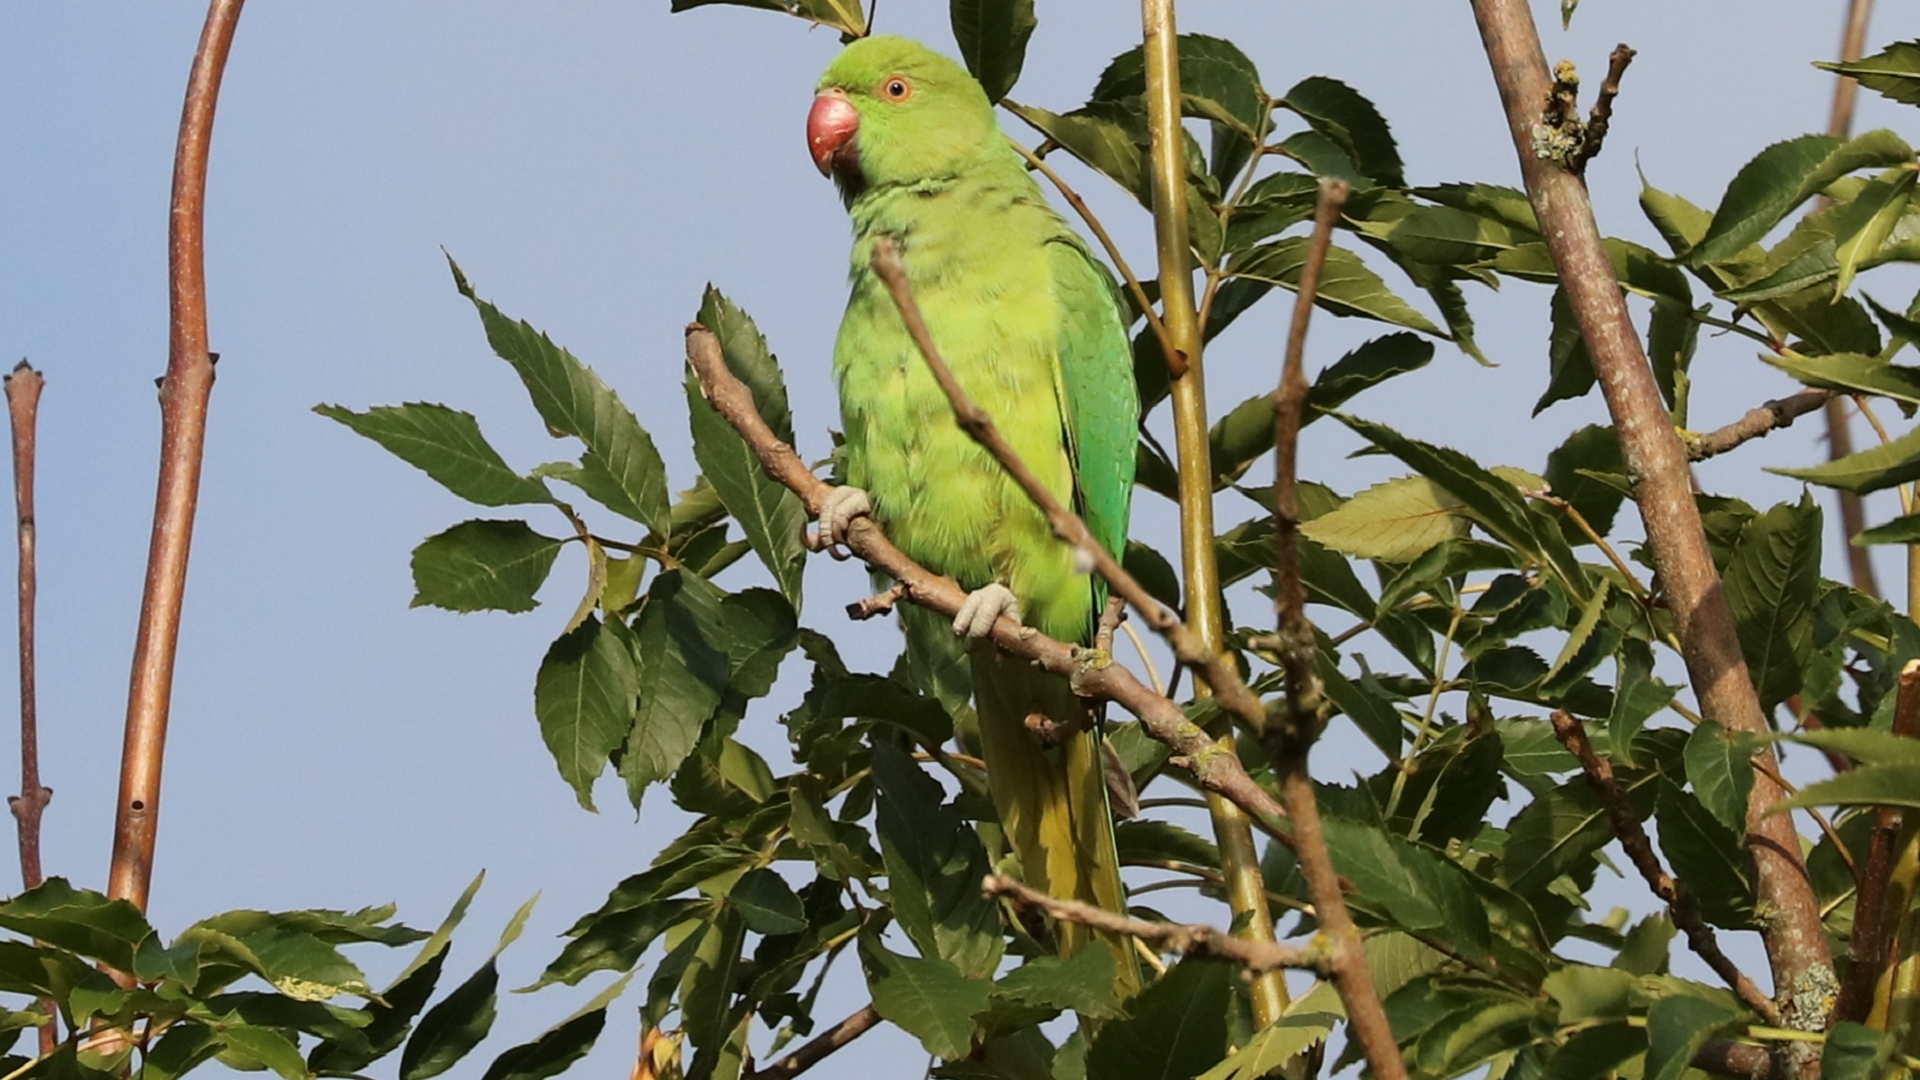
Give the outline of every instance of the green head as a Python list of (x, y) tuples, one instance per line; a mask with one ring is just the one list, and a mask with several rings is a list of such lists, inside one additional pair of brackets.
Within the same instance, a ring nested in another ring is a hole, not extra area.
[(872, 186), (914, 182), (952, 175), (1000, 149), (1000, 134), (992, 109), (979, 83), (957, 63), (917, 42), (898, 37), (876, 35), (850, 44), (822, 75), (808, 122), (808, 147), (819, 170), (834, 177), (849, 201)]

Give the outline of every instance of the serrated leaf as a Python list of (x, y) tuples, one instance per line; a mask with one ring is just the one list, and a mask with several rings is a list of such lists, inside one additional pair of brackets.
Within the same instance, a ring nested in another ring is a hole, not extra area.
[(879, 792), (877, 830), (888, 873), (894, 913), (899, 925), (924, 956), (952, 964), (957, 972), (968, 977), (990, 976), (998, 964), (1003, 949), (998, 905), (981, 894), (980, 883), (992, 866), (975, 832), (952, 806), (944, 805), (941, 788), (903, 752), (882, 742), (873, 748), (872, 769)]
[(1502, 856), (1501, 876), (1511, 889), (1525, 896), (1542, 891), (1559, 876), (1589, 864), (1594, 854), (1613, 840), (1613, 831), (1602, 806), (1584, 777), (1577, 777), (1542, 794), (1520, 812), (1509, 825), (1507, 841)]
[(624, 991), (630, 979), (630, 975), (617, 980), (585, 1005), (579, 1012), (530, 1041), (504, 1051), (483, 1074), (482, 1080), (543, 1080), (562, 1072), (589, 1052), (605, 1024), (607, 1006)]
[(1402, 562), (1414, 559), (1437, 544), (1466, 535), (1469, 526), (1461, 502), (1428, 478), (1415, 476), (1384, 482), (1359, 493), (1333, 511), (1303, 525), (1300, 534), (1330, 549), (1357, 557)]
[(1409, 333), (1400, 332), (1373, 339), (1352, 350), (1322, 370), (1315, 378), (1309, 392), (1303, 426), (1318, 418), (1322, 410), (1336, 409), (1361, 392), (1397, 376), (1424, 368), (1432, 359), (1435, 349), (1431, 342)]
[(1550, 304), (1551, 328), (1548, 348), (1549, 368), (1549, 385), (1532, 408), (1535, 416), (1556, 402), (1579, 398), (1590, 392), (1595, 384), (1595, 373), (1580, 325), (1576, 319), (1564, 287), (1555, 287)]
[(230, 1050), (236, 1050), (261, 1065), (290, 1080), (306, 1080), (307, 1073), (304, 1062), (297, 1047), (287, 1036), (276, 1030), (244, 1025), (234, 1025), (223, 1030), (221, 1034)]
[(1540, 234), (1540, 227), (1527, 194), (1517, 188), (1481, 183), (1448, 183), (1434, 186), (1413, 188), (1411, 193), (1445, 207), (1467, 212), (1496, 222), (1508, 229), (1537, 238)]
[(1165, 976), (1130, 1000), (1128, 1016), (1104, 1022), (1097, 1030), (1086, 1056), (1086, 1080), (1130, 1080), (1140, 1077), (1191, 1077), (1218, 1063), (1225, 1055), (1227, 1036), (1226, 1022), (1234, 975), (1231, 966), (1190, 960), (1172, 967)]
[(1283, 1065), (1324, 1041), (1344, 1014), (1344, 1008), (1329, 983), (1322, 982), (1289, 1006), (1285, 1015), (1264, 1029), (1224, 1060), (1201, 1075), (1196, 1080), (1254, 1080), (1271, 1075)]
[(582, 467), (602, 470), (625, 498), (625, 505), (609, 505), (609, 509), (628, 515), (662, 535), (667, 531), (669, 510), (666, 468), (650, 436), (614, 392), (591, 369), (525, 322), (511, 320), (489, 303), (479, 299), (457, 266), (449, 260), (459, 291), (471, 301), (479, 313), (490, 345), (519, 374), (537, 411), (555, 435), (578, 437), (588, 448)]
[(862, 934), (858, 947), (876, 1011), (917, 1038), (931, 1055), (948, 1059), (963, 1058), (971, 1047), (974, 1014), (986, 1009), (992, 984), (983, 978), (968, 978), (946, 961), (908, 957), (889, 952), (873, 935)]
[(1875, 1030), (1857, 1022), (1842, 1021), (1833, 1025), (1827, 1032), (1820, 1060), (1821, 1080), (1870, 1080), (1881, 1075), (1885, 1066), (1897, 1049), (1898, 1041), (1892, 1033)]
[(73, 888), (64, 877), (49, 877), (41, 885), (0, 902), (0, 926), (22, 935), (102, 961), (121, 971), (130, 969), (137, 947), (154, 933), (138, 908), (123, 900), (112, 899), (91, 890)]
[(1419, 208), (1401, 218), (1386, 231), (1385, 240), (1406, 256), (1419, 262), (1444, 266), (1473, 264), (1516, 246), (1517, 241), (1511, 230), (1499, 221), (1462, 210), (1441, 206)]
[(1365, 176), (1379, 184), (1390, 187), (1404, 187), (1403, 165), (1388, 124), (1373, 103), (1345, 83), (1326, 76), (1312, 76), (1294, 85), (1278, 100), (1278, 105), (1297, 113), (1318, 132), (1338, 142), (1346, 149)]
[(1115, 992), (1115, 962), (1111, 949), (1089, 948), (1066, 960), (1050, 956), (1038, 956), (1029, 959), (995, 984), (993, 995), (1040, 1008), (1071, 1011), (1096, 1019), (1109, 1019), (1123, 1014)]
[(647, 786), (672, 774), (697, 744), (702, 726), (719, 704), (730, 674), (726, 620), (719, 589), (682, 568), (657, 574), (634, 626), (634, 656), (637, 670), (639, 699), (618, 768), (636, 808)]
[[(1249, 139), (1260, 128), (1265, 101), (1255, 64), (1232, 42), (1207, 35), (1185, 33), (1178, 36), (1179, 83), (1183, 100), (1183, 114), (1229, 125)], [(1115, 58), (1104, 70), (1090, 96), (1090, 102), (1120, 102), (1139, 98), (1146, 90), (1144, 53), (1137, 47)]]
[(1825, 135), (1807, 135), (1768, 146), (1741, 168), (1729, 185), (1706, 232), (1687, 257), (1695, 268), (1727, 260), (1761, 238), (1812, 192), (1802, 193), (1802, 185), (1841, 144), (1840, 139)]
[(1819, 68), (1855, 78), (1864, 86), (1900, 103), (1920, 105), (1920, 40), (1895, 43), (1878, 53), (1852, 62), (1814, 64)]
[(1397, 927), (1414, 933), (1442, 931), (1462, 953), (1476, 958), (1486, 956), (1491, 941), (1485, 906), (1477, 900), (1462, 868), (1427, 849), (1371, 825), (1331, 816), (1324, 821), (1337, 872), (1355, 884), (1357, 897)]
[[(1595, 479), (1594, 474), (1614, 474), (1624, 480), (1626, 471), (1616, 430), (1612, 426), (1589, 425), (1575, 431), (1558, 447), (1548, 455), (1545, 477), (1553, 494), (1567, 502), (1603, 537), (1609, 533), (1624, 496), (1617, 486)], [(1569, 521), (1563, 531), (1574, 544), (1588, 542), (1585, 534)]]
[(981, 84), (991, 103), (997, 103), (1017, 82), (1023, 66), (1027, 44), (1037, 24), (1032, 0), (950, 0), (950, 17), (954, 36), (968, 69)]
[(1683, 756), (1687, 778), (1702, 806), (1722, 825), (1731, 831), (1743, 833), (1748, 803), (1754, 780), (1753, 757), (1763, 743), (1752, 735), (1732, 733), (1717, 723), (1708, 721), (1696, 728), (1689, 737)]
[[(1438, 337), (1447, 336), (1438, 326), (1399, 297), (1354, 253), (1335, 245), (1328, 250), (1315, 303), (1338, 316), (1360, 316), (1402, 326)], [(1311, 242), (1308, 237), (1287, 237), (1235, 254), (1226, 271), (1231, 276), (1269, 283), (1296, 290)]]
[(727, 903), (737, 911), (747, 928), (761, 934), (773, 935), (797, 932), (807, 926), (801, 900), (778, 874), (766, 867), (749, 871), (739, 879), (727, 896)]
[(1862, 765), (1895, 764), (1920, 764), (1920, 740), (1895, 734), (1886, 730), (1863, 728), (1828, 728), (1815, 731), (1803, 731), (1783, 738), (1815, 747), (1822, 750), (1840, 753)]
[(1852, 200), (1840, 209), (1834, 220), (1838, 274), (1834, 287), (1835, 293), (1845, 293), (1859, 269), (1881, 251), (1902, 216), (1906, 214), (1919, 175), (1909, 167), (1890, 179), (1874, 179)]
[(866, 37), (867, 31), (864, 9), (854, 0), (672, 0), (670, 10), (675, 13), (709, 5), (732, 5), (779, 12), (795, 16), (839, 30), (848, 38)]
[(412, 402), (397, 406), (377, 406), (360, 413), (335, 405), (316, 405), (314, 411), (346, 426), (423, 471), (459, 497), (486, 507), (552, 502), (552, 496), (539, 480), (517, 474), (484, 439), (474, 416), (439, 404)]
[(1822, 465), (1796, 469), (1772, 468), (1767, 470), (1821, 485), (1864, 494), (1911, 481), (1920, 478), (1920, 427), (1894, 440)]
[(1844, 774), (1803, 787), (1796, 795), (1775, 805), (1772, 812), (1807, 806), (1886, 806), (1911, 808), (1920, 807), (1920, 762), (1902, 762), (1861, 766)]
[(1098, 101), (1063, 115), (1005, 100), (1002, 105), (1048, 137), (1080, 161), (1118, 184), (1145, 205), (1152, 202), (1147, 180), (1144, 112), (1136, 106)]
[(544, 583), (564, 542), (539, 534), (521, 520), (472, 520), (455, 526), (422, 542), (413, 552), (411, 566), (416, 592), (410, 606), (434, 606), (458, 612), (490, 610), (520, 613), (536, 608), (535, 594)]
[(1647, 1080), (1680, 1080), (1690, 1067), (1693, 1057), (1705, 1044), (1742, 1019), (1741, 1014), (1716, 1001), (1690, 995), (1674, 994), (1656, 1000), (1649, 1011), (1647, 1022), (1648, 1048), (1644, 1075)]
[(1811, 356), (1789, 353), (1782, 355), (1763, 354), (1763, 359), (1810, 386), (1843, 392), (1879, 395), (1910, 404), (1920, 404), (1920, 368), (1897, 365), (1856, 353), (1839, 353)]
[(1727, 600), (1732, 609), (1753, 681), (1766, 710), (1801, 690), (1803, 671), (1813, 648), (1813, 606), (1819, 582), (1822, 517), (1819, 507), (1804, 492), (1798, 505), (1781, 503), (1748, 524), (1743, 531), (1723, 576)]
[(490, 1031), (497, 1013), (496, 994), (498, 979), (496, 960), (490, 958), (477, 972), (424, 1014), (402, 1052), (399, 1080), (424, 1080), (444, 1073), (468, 1054)]
[(1665, 779), (1659, 781), (1655, 815), (1660, 847), (1701, 914), (1709, 923), (1730, 930), (1758, 929), (1754, 919), (1754, 889), (1749, 869), (1750, 858), (1740, 839), (1745, 833), (1744, 818), (1737, 831), (1721, 824), (1693, 797)]
[(639, 685), (629, 631), (618, 618), (604, 624), (592, 617), (554, 642), (544, 657), (535, 680), (534, 705), (542, 736), (562, 775), (583, 807), (592, 811), (592, 786), (607, 766), (609, 755), (629, 738)]

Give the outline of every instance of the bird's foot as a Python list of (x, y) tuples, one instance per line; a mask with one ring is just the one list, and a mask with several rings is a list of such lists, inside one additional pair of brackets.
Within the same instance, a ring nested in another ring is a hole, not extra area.
[(871, 516), (873, 508), (869, 494), (862, 489), (849, 486), (832, 487), (823, 502), (818, 517), (817, 533), (807, 539), (807, 546), (814, 551), (825, 551), (837, 559), (843, 560), (849, 556), (843, 550), (853, 519), (864, 516)]
[(996, 622), (1003, 614), (1018, 623), (1021, 616), (1017, 600), (1012, 592), (1003, 584), (995, 582), (968, 594), (952, 623), (954, 633), (975, 639), (987, 637)]

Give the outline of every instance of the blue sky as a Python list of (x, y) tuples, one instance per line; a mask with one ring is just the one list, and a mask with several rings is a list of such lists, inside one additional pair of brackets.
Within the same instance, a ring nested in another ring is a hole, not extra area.
[[(636, 822), (609, 786), (596, 816), (579, 810), (540, 743), (530, 710), (533, 669), (576, 598), (583, 567), (563, 557), (541, 609), (517, 618), (409, 610), (408, 552), (421, 538), (477, 513), (310, 408), (430, 400), (473, 411), (511, 462), (528, 467), (557, 452), (448, 280), (442, 248), (459, 260), (481, 294), (542, 328), (601, 371), (656, 435), (678, 487), (693, 480), (681, 386), (681, 330), (711, 280), (754, 315), (787, 365), (802, 451), (823, 454), (835, 414), (826, 363), (842, 300), (847, 230), (839, 202), (802, 150), (812, 82), (839, 47), (835, 35), (771, 13), (714, 7), (670, 17), (665, 0), (346, 0), (292, 5), (256, 0), (241, 22), (214, 138), (207, 235), (212, 341), (222, 356), (183, 635), (152, 914), (165, 931), (229, 907), (401, 905), (403, 917), (430, 926), (479, 867), (491, 872), (451, 968), (477, 966), (512, 908), (543, 890), (528, 936), (506, 955), (506, 984), (525, 984), (555, 952), (554, 935), (679, 829), (660, 796)], [(49, 377), (40, 420), (41, 703), (48, 870), (97, 887), (105, 877), (120, 726), (152, 497), (158, 424), (152, 379), (165, 367), (165, 205), (180, 95), (203, 13), (197, 4), (8, 4), (0, 73), (0, 356), (26, 356)], [(1590, 172), (1604, 231), (1659, 245), (1636, 208), (1636, 163), (1656, 185), (1711, 206), (1739, 164), (1769, 142), (1825, 127), (1830, 79), (1808, 65), (1836, 51), (1840, 0), (1588, 0), (1564, 34), (1554, 4), (1536, 3), (1550, 58), (1572, 57), (1595, 83), (1616, 40), (1638, 47), (1607, 148)], [(1404, 0), (1189, 0), (1181, 28), (1229, 36), (1256, 60), (1274, 93), (1311, 73), (1334, 74), (1373, 98), (1392, 122), (1413, 181), (1516, 181), (1516, 166), (1467, 6)], [(1444, 346), (1430, 369), (1354, 402), (1354, 410), (1495, 461), (1537, 468), (1568, 430), (1605, 419), (1596, 397), (1526, 417), (1545, 383), (1545, 289), (1473, 292), (1491, 370)], [(1043, 0), (1018, 99), (1062, 111), (1080, 103), (1106, 61), (1138, 40), (1134, 9), (1097, 0)], [(1695, 423), (1708, 428), (1791, 388), (1738, 338), (1707, 338), (1695, 363)], [(1208, 357), (1216, 412), (1273, 385), (1286, 305), (1272, 303), (1241, 322)], [(1810, 463), (1822, 454), (1813, 428), (1804, 426), (1702, 469), (1706, 485), (1773, 502), (1798, 491), (1758, 465)], [(1345, 460), (1354, 442), (1325, 424), (1312, 430), (1305, 472), (1349, 492), (1392, 473), (1379, 459)], [(1151, 264), (1146, 217), (1096, 177), (1069, 169), (1139, 267)], [(841, 634), (840, 607), (864, 587), (855, 570), (811, 567), (809, 624)], [(553, 991), (505, 1002), (495, 1051), (571, 1012), (573, 999)], [(943, 2), (884, 0), (877, 26), (951, 47)], [(917, 1074), (918, 1046), (883, 1029), (834, 1064)], [(587, 1070), (616, 1075), (632, 1054), (633, 1013), (619, 1005)], [(1378, 328), (1321, 317), (1312, 334), (1314, 363), (1333, 359)], [(1858, 128), (1891, 125), (1914, 137), (1913, 113), (1864, 94)], [(1915, 12), (1884, 4), (1871, 43), (1916, 37)], [(846, 629), (867, 668), (890, 661), (889, 629)], [(1168, 508), (1143, 495), (1136, 531), (1167, 538)], [(756, 714), (758, 745), (777, 751), (772, 709)], [(821, 1019), (858, 1006), (855, 987), (840, 986)], [(13, 700), (11, 663), (0, 664), (0, 702)], [(1222, 523), (1252, 515), (1224, 495)], [(1883, 300), (1905, 303), (1911, 275)]]

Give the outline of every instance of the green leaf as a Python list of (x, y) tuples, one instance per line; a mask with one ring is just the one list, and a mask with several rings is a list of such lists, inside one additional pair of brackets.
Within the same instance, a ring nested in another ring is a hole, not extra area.
[[(1882, 1074), (1884, 1067), (1897, 1048), (1897, 1040), (1891, 1033), (1874, 1030), (1856, 1022), (1840, 1021), (1827, 1031), (1820, 1061), (1821, 1080), (1872, 1080)], [(1920, 96), (1916, 96), (1916, 103), (1920, 103)]]
[(554, 641), (543, 659), (535, 680), (534, 703), (541, 734), (561, 773), (584, 808), (593, 809), (592, 786), (607, 766), (609, 755), (626, 742), (633, 722), (638, 681), (629, 630), (618, 618), (604, 624), (591, 616), (578, 627)]
[(1803, 787), (1796, 796), (1774, 805), (1772, 813), (1809, 805), (1920, 807), (1920, 761), (1861, 766), (1841, 775)]
[(899, 925), (925, 957), (946, 961), (967, 977), (992, 976), (1003, 949), (998, 904), (982, 895), (980, 883), (993, 867), (977, 836), (955, 807), (943, 805), (941, 788), (902, 751), (883, 742), (873, 748), (872, 768), (879, 795), (877, 831), (888, 872), (893, 911)]
[[(802, 574), (806, 553), (800, 537), (806, 518), (804, 507), (792, 491), (765, 474), (757, 455), (704, 398), (690, 368), (685, 382), (696, 459), (727, 511), (738, 521), (750, 545), (796, 610), (800, 607)], [(783, 441), (793, 442), (789, 405), (778, 365), (753, 321), (718, 291), (708, 287), (698, 321), (716, 332), (728, 369), (748, 385), (764, 418)]]
[(1210, 459), (1214, 472), (1214, 490), (1221, 490), (1242, 476), (1254, 461), (1275, 447), (1275, 404), (1272, 392), (1248, 398), (1216, 421), (1209, 432)]
[(1355, 885), (1357, 899), (1400, 928), (1412, 932), (1440, 932), (1464, 954), (1478, 959), (1487, 955), (1491, 940), (1485, 907), (1476, 897), (1461, 867), (1417, 844), (1389, 834), (1377, 827), (1330, 815), (1324, 823), (1337, 872)]
[(1140, 107), (1097, 101), (1082, 109), (1060, 115), (1038, 108), (1003, 100), (1003, 106), (1047, 136), (1081, 162), (1111, 179), (1145, 205), (1152, 202), (1147, 177), (1144, 112)]
[(310, 933), (276, 927), (247, 935), (241, 940), (259, 961), (261, 975), (285, 995), (303, 1001), (323, 1001), (345, 993), (372, 996), (364, 975), (333, 946)]
[(1601, 1025), (1577, 1030), (1548, 1057), (1540, 1080), (1599, 1080), (1618, 1073), (1620, 1066), (1646, 1051), (1647, 1038), (1645, 1030), (1622, 1023)]
[(1911, 544), (1920, 543), (1920, 514), (1902, 515), (1887, 523), (1866, 529), (1853, 538), (1852, 543), (1856, 545), (1885, 544)]
[(1708, 721), (1696, 728), (1689, 737), (1683, 756), (1687, 778), (1702, 806), (1722, 825), (1732, 832), (1744, 833), (1747, 807), (1754, 780), (1753, 757), (1764, 743), (1754, 735), (1731, 733), (1716, 722)]
[(1315, 131), (1333, 139), (1347, 150), (1364, 175), (1379, 184), (1389, 187), (1404, 187), (1403, 166), (1387, 122), (1372, 102), (1339, 80), (1324, 76), (1312, 76), (1294, 85), (1277, 103), (1301, 116)]
[(413, 551), (411, 563), (416, 592), (410, 606), (434, 606), (458, 612), (493, 610), (520, 613), (536, 608), (535, 594), (544, 583), (564, 542), (537, 533), (521, 520), (468, 520), (426, 540)]
[(954, 36), (968, 69), (982, 85), (990, 103), (997, 103), (1017, 82), (1023, 65), (1028, 41), (1037, 24), (1032, 0), (951, 0), (950, 15)]
[(1836, 293), (1844, 293), (1863, 264), (1878, 254), (1909, 207), (1918, 174), (1910, 168), (1900, 171), (1891, 179), (1875, 179), (1845, 206), (1841, 207), (1835, 219), (1836, 257), (1839, 273), (1833, 287)]
[(1709, 923), (1731, 930), (1756, 929), (1754, 889), (1749, 869), (1749, 857), (1740, 839), (1745, 833), (1744, 819), (1737, 830), (1722, 825), (1701, 805), (1700, 801), (1664, 779), (1659, 782), (1655, 814), (1660, 847), (1702, 915)]
[(1322, 982), (1289, 1006), (1284, 1016), (1262, 1030), (1238, 1050), (1200, 1076), (1196, 1080), (1254, 1080), (1271, 1075), (1283, 1065), (1324, 1041), (1336, 1023), (1344, 1017), (1344, 1008), (1329, 984)]
[(1856, 353), (1836, 353), (1809, 357), (1791, 353), (1782, 355), (1763, 355), (1763, 359), (1810, 386), (1848, 393), (1863, 393), (1883, 396), (1909, 404), (1920, 404), (1920, 368), (1897, 365)]
[(473, 415), (437, 404), (413, 402), (397, 406), (377, 406), (359, 414), (338, 405), (316, 405), (314, 412), (339, 422), (416, 467), (460, 497), (486, 507), (552, 502), (551, 493), (536, 479), (517, 474), (485, 440)]
[(1585, 777), (1577, 777), (1540, 795), (1511, 820), (1502, 857), (1501, 875), (1510, 888), (1524, 896), (1540, 893), (1561, 875), (1590, 865), (1594, 854), (1613, 840), (1612, 828), (1599, 801)]
[(1435, 349), (1431, 342), (1409, 333), (1400, 332), (1373, 339), (1347, 353), (1321, 371), (1310, 388), (1305, 414), (1302, 419), (1303, 427), (1317, 418), (1322, 410), (1336, 409), (1361, 392), (1397, 376), (1421, 369), (1431, 361)]
[(1220, 1062), (1227, 1050), (1227, 1015), (1236, 971), (1229, 965), (1187, 959), (1170, 969), (1165, 975), (1130, 1001), (1129, 1015), (1100, 1024), (1086, 1057), (1086, 1080), (1133, 1080), (1140, 1077), (1193, 1077)]
[(1833, 63), (1818, 62), (1815, 66), (1838, 74), (1852, 76), (1864, 86), (1900, 103), (1920, 105), (1920, 40), (1895, 43), (1880, 52), (1853, 62)]
[(1412, 560), (1440, 543), (1467, 535), (1469, 526), (1461, 503), (1440, 485), (1424, 477), (1415, 476), (1386, 481), (1359, 493), (1335, 510), (1302, 525), (1301, 534), (1323, 546), (1356, 557), (1401, 562)]
[(1554, 403), (1584, 396), (1591, 391), (1595, 383), (1595, 374), (1582, 332), (1563, 287), (1555, 287), (1550, 304), (1551, 324), (1548, 352), (1550, 367), (1549, 385), (1532, 409), (1535, 416)]
[(1406, 256), (1419, 262), (1447, 266), (1473, 264), (1514, 247), (1517, 242), (1511, 230), (1499, 221), (1465, 211), (1443, 206), (1418, 208), (1392, 225), (1385, 234), (1386, 241)]
[(1863, 728), (1828, 728), (1815, 731), (1803, 731), (1790, 736), (1783, 736), (1791, 741), (1842, 754), (1862, 765), (1895, 764), (1920, 764), (1920, 740), (1895, 734), (1886, 730)]
[(746, 7), (781, 12), (840, 30), (846, 39), (865, 37), (868, 32), (864, 10), (856, 0), (672, 0), (670, 11), (677, 13), (699, 7), (720, 4)]
[(123, 900), (111, 900), (96, 891), (74, 889), (63, 876), (47, 878), (41, 885), (0, 902), (0, 926), (41, 942), (67, 949), (124, 971), (131, 969), (137, 947), (154, 933), (137, 907)]
[(589, 1052), (605, 1024), (607, 1006), (624, 991), (631, 975), (615, 981), (570, 1018), (544, 1032), (533, 1040), (516, 1046), (502, 1053), (483, 1074), (482, 1080), (543, 1080), (562, 1072)]
[(1822, 485), (1865, 494), (1920, 478), (1920, 427), (1891, 441), (1822, 465), (1797, 469), (1771, 469), (1767, 470)]
[(995, 984), (993, 995), (1032, 1006), (1052, 1010), (1071, 1010), (1083, 1016), (1098, 1019), (1109, 1019), (1122, 1015), (1123, 1011), (1115, 993), (1115, 961), (1111, 951), (1104, 948), (1086, 948), (1067, 961), (1053, 956), (1037, 956), (1029, 959)]
[(246, 1057), (290, 1080), (306, 1080), (307, 1073), (304, 1062), (295, 1044), (285, 1035), (274, 1029), (240, 1025), (225, 1028), (221, 1033), (230, 1051), (238, 1051)]
[(877, 1013), (918, 1038), (929, 1053), (948, 1060), (965, 1057), (970, 1048), (974, 1026), (972, 1016), (988, 1007), (991, 983), (983, 978), (968, 978), (946, 961), (906, 957), (888, 951), (874, 935), (861, 934), (858, 949)]
[(556, 436), (577, 436), (588, 448), (582, 468), (601, 471), (623, 497), (619, 505), (608, 503), (608, 508), (631, 518), (664, 535), (668, 528), (669, 503), (666, 470), (652, 439), (615, 393), (591, 369), (523, 321), (512, 321), (491, 304), (479, 299), (456, 264), (449, 261), (458, 289), (474, 304), (481, 317), (490, 345), (520, 376), (537, 411)]
[(703, 725), (719, 704), (729, 676), (726, 621), (719, 591), (707, 581), (680, 568), (661, 572), (652, 583), (634, 629), (634, 656), (638, 673), (639, 699), (618, 770), (627, 783), (630, 799), (637, 808), (647, 785), (671, 775), (697, 744)]
[(1116, 849), (1122, 862), (1149, 863), (1182, 862), (1201, 867), (1219, 868), (1221, 855), (1215, 844), (1171, 822), (1143, 818), (1119, 822), (1115, 826)]
[(807, 926), (801, 901), (781, 876), (767, 867), (750, 871), (741, 877), (727, 896), (727, 903), (738, 911), (747, 928), (761, 934), (773, 935), (797, 932)]
[(1819, 581), (1822, 516), (1819, 507), (1804, 492), (1798, 505), (1781, 503), (1754, 520), (1743, 530), (1724, 574), (1724, 585), (1752, 678), (1767, 710), (1802, 689), (1802, 675), (1813, 648), (1813, 607)]
[(1157, 599), (1172, 609), (1178, 610), (1185, 604), (1179, 578), (1163, 554), (1139, 542), (1130, 540), (1126, 549), (1123, 567)]
[[(1178, 40), (1179, 78), (1184, 114), (1230, 126), (1250, 139), (1261, 127), (1265, 101), (1255, 64), (1231, 41), (1199, 34), (1180, 34)], [(1090, 97), (1090, 102), (1117, 103), (1139, 98), (1146, 90), (1144, 53), (1137, 47), (1115, 58), (1101, 75)]]
[[(1315, 303), (1338, 316), (1361, 316), (1402, 326), (1438, 337), (1446, 336), (1433, 322), (1396, 295), (1356, 254), (1337, 246), (1329, 247)], [(1235, 254), (1226, 271), (1231, 276), (1262, 281), (1296, 290), (1311, 242), (1308, 237), (1288, 237)]]
[(1480, 183), (1449, 183), (1435, 186), (1414, 188), (1411, 193), (1440, 205), (1494, 221), (1509, 230), (1539, 238), (1541, 229), (1525, 191), (1505, 186)]
[[(1623, 496), (1618, 486), (1596, 479), (1594, 474), (1617, 475), (1624, 481), (1626, 471), (1616, 430), (1612, 426), (1589, 425), (1575, 431), (1548, 456), (1545, 477), (1552, 492), (1567, 502), (1603, 537), (1610, 532)], [(1586, 535), (1569, 521), (1562, 531), (1574, 543), (1587, 543)]]
[(1806, 135), (1771, 145), (1746, 164), (1732, 180), (1706, 232), (1687, 257), (1695, 268), (1728, 260), (1758, 241), (1813, 191), (1803, 191), (1803, 185), (1841, 144), (1839, 139), (1824, 135)]
[(602, 970), (628, 971), (636, 964), (642, 952), (671, 927), (712, 909), (712, 903), (704, 899), (654, 901), (589, 917), (571, 931), (573, 938), (529, 989), (535, 989), (556, 983), (574, 985), (591, 973)]
[(1672, 994), (1655, 1001), (1648, 1013), (1647, 1025), (1648, 1047), (1644, 1077), (1648, 1080), (1679, 1080), (1689, 1070), (1694, 1055), (1709, 1042), (1743, 1019), (1741, 1014), (1716, 1000), (1682, 994)]
[(400, 1080), (422, 1080), (442, 1074), (465, 1057), (490, 1031), (496, 1015), (496, 990), (498, 982), (496, 959), (491, 958), (478, 971), (425, 1014), (403, 1050), (399, 1074)]

